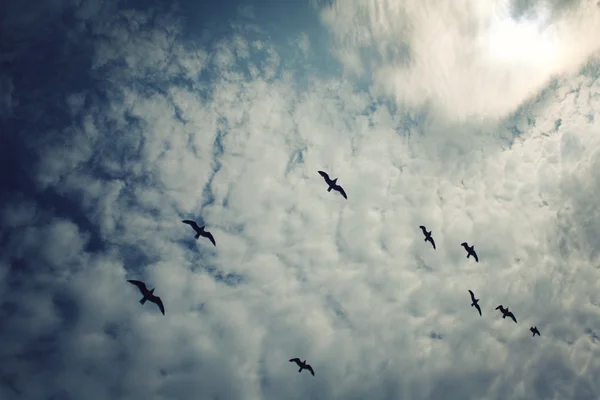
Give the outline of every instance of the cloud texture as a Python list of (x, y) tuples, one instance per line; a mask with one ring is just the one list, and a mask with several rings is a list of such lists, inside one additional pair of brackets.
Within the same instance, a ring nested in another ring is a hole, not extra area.
[(322, 12), (322, 18), (332, 33), (336, 44), (335, 53), (347, 71), (366, 77), (379, 92), (392, 97), (400, 104), (410, 107), (432, 106), (452, 120), (481, 119), (503, 117), (539, 91), (556, 75), (575, 72), (578, 67), (600, 48), (600, 9), (594, 1), (516, 1), (503, 0), (481, 1), (351, 0), (347, 2), (336, 2)]
[[(530, 18), (546, 6), (545, 20), (555, 39), (552, 65), (517, 60), (507, 64), (489, 57), (478, 47), (489, 28), (493, 3), (443, 4), (381, 1), (336, 3), (319, 9), (336, 55), (345, 71), (369, 73), (374, 85), (367, 87), (352, 74), (331, 75), (322, 72), (334, 58), (306, 62), (321, 37), (310, 31), (284, 38), (272, 36), (249, 8), (223, 24), (223, 34), (206, 38), (184, 9), (135, 9), (90, 2), (66, 7), (60, 34), (72, 39), (67, 55), (85, 47), (89, 51), (74, 66), (81, 81), (33, 104), (16, 67), (30, 60), (25, 53), (7, 62), (12, 75), (1, 80), (12, 89), (2, 107), (17, 141), (32, 157), (21, 179), (31, 183), (3, 190), (0, 278), (1, 339), (0, 397), (31, 399), (303, 399), (591, 399), (600, 394), (598, 260), (600, 173), (599, 157), (600, 66), (591, 56), (597, 48), (598, 11), (584, 0), (561, 9), (549, 2), (532, 6), (515, 17)], [(126, 279), (145, 280), (165, 302), (164, 318), (152, 304), (139, 305), (140, 294)], [(182, 219), (196, 219), (215, 235), (217, 248), (205, 240), (196, 241)], [(328, 189), (316, 170), (326, 170), (348, 192), (348, 201)], [(316, 377), (297, 373), (289, 358), (306, 359), (315, 369)], [(509, 306), (520, 323), (500, 319), (497, 304)], [(481, 261), (466, 260), (462, 242), (474, 244)], [(470, 307), (469, 288), (481, 299), (483, 317)], [(432, 229), (437, 251), (424, 241), (419, 225)], [(537, 325), (543, 336), (532, 339), (528, 327)]]

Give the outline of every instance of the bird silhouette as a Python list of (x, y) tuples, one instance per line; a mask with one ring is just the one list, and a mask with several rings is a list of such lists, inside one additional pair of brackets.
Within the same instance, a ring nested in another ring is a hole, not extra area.
[(530, 330), (532, 332), (532, 336), (535, 336), (537, 334), (539, 336), (541, 336), (539, 330), (538, 331), (537, 327), (531, 327)]
[(470, 246), (470, 248), (466, 242), (464, 242), (460, 245), (462, 245), (468, 253), (467, 258), (468, 258), (471, 256), (473, 256), (476, 261), (477, 263), (478, 261), (478, 257), (474, 249), (474, 246)]
[(324, 178), (326, 182), (329, 186), (327, 191), (330, 192), (332, 189), (339, 192), (346, 200), (347, 196), (344, 190), (341, 186), (336, 183), (338, 179), (338, 178), (331, 180), (329, 176), (326, 172), (322, 171), (318, 171), (319, 174)]
[(164, 306), (160, 298), (160, 297), (153, 295), (155, 288), (148, 290), (146, 284), (140, 281), (134, 280), (128, 280), (128, 282), (138, 287), (143, 296), (143, 297), (139, 302), (143, 305), (146, 301), (150, 301), (154, 303), (158, 306), (161, 311), (164, 316), (165, 312)]
[(213, 244), (215, 247), (216, 243), (214, 238), (212, 234), (204, 229), (205, 227), (206, 226), (199, 227), (197, 223), (195, 221), (189, 220), (183, 220), (182, 222), (191, 226), (194, 230), (196, 232), (195, 239), (197, 239), (201, 236), (208, 238)]
[(473, 306), (479, 311), (480, 317), (482, 314), (482, 312), (480, 307), (478, 303), (479, 299), (476, 299), (474, 293), (470, 290), (468, 290), (470, 294), (472, 302), (471, 306)]
[(431, 236), (432, 231), (427, 232), (426, 227), (424, 226), (420, 226), (420, 228), (425, 236), (424, 242), (425, 241), (429, 241), (432, 245), (435, 250), (436, 248), (436, 246), (434, 241), (432, 237)]
[(503, 319), (506, 319), (504, 318), (509, 317), (513, 319), (516, 324), (517, 322), (517, 320), (513, 313), (509, 311), (509, 308), (504, 308), (503, 305), (499, 305), (496, 309), (501, 311), (503, 315)]
[(308, 369), (313, 376), (315, 375), (313, 368), (310, 365), (306, 363), (306, 360), (302, 361), (298, 358), (294, 358), (289, 360), (290, 362), (294, 362), (301, 368), (297, 371), (300, 373), (303, 369)]

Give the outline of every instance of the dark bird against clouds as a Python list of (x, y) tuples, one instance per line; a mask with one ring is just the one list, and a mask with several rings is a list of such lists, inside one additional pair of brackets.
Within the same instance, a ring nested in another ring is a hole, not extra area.
[(532, 333), (532, 337), (533, 337), (537, 334), (539, 336), (541, 336), (539, 330), (538, 331), (537, 327), (531, 327), (530, 330)]
[(323, 171), (318, 171), (318, 172), (325, 180), (329, 187), (327, 191), (330, 192), (332, 189), (339, 192), (345, 199), (347, 199), (347, 195), (342, 187), (336, 184), (338, 178), (331, 180), (328, 174)]
[(478, 261), (478, 257), (475, 251), (474, 250), (474, 246), (470, 246), (470, 248), (466, 242), (464, 242), (460, 245), (462, 245), (468, 253), (467, 258), (468, 258), (471, 256), (473, 256), (476, 261), (477, 263)]
[(210, 232), (204, 230), (205, 226), (199, 227), (197, 223), (195, 221), (189, 220), (183, 220), (182, 222), (191, 226), (194, 230), (196, 232), (195, 239), (197, 239), (201, 236), (208, 238), (213, 244), (215, 246), (217, 245), (213, 236)]
[(140, 291), (143, 295), (143, 298), (139, 301), (143, 305), (147, 301), (151, 301), (157, 305), (161, 311), (164, 316), (165, 313), (165, 309), (160, 297), (153, 295), (155, 288), (148, 290), (147, 286), (143, 282), (135, 280), (128, 280), (128, 282), (138, 287)]
[(315, 375), (313, 368), (308, 364), (307, 365), (306, 360), (302, 361), (298, 358), (294, 358), (289, 360), (290, 362), (294, 362), (301, 368), (297, 371), (300, 373), (303, 369), (306, 369), (310, 371), (313, 376)]
[(432, 231), (427, 232), (426, 227), (424, 226), (420, 226), (420, 228), (425, 236), (425, 240), (423, 241), (430, 241), (430, 242), (435, 250), (436, 248), (435, 243), (432, 237), (431, 236)]
[(469, 291), (471, 298), (472, 302), (471, 306), (474, 306), (479, 312), (479, 313), (481, 317), (482, 313), (480, 306), (478, 304), (479, 299), (476, 299), (474, 294), (470, 289)]
[(503, 305), (499, 305), (496, 309), (501, 311), (503, 315), (503, 319), (506, 319), (504, 318), (509, 317), (513, 319), (516, 324), (517, 322), (517, 320), (513, 313), (509, 311), (508, 307), (506, 308), (503, 307)]

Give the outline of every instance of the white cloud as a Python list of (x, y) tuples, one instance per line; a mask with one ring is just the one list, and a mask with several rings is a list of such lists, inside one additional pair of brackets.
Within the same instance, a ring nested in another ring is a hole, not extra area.
[(513, 8), (508, 0), (444, 2), (397, 0), (353, 0), (336, 2), (324, 8), (321, 15), (334, 37), (333, 50), (348, 72), (369, 76), (379, 93), (391, 96), (408, 107), (418, 107), (429, 104), (442, 111), (448, 119), (496, 118), (505, 116), (546, 85), (553, 76), (572, 72), (600, 49), (600, 13), (594, 1), (579, 1), (565, 7), (560, 3), (537, 2), (528, 8), (529, 12), (517, 20), (513, 19)]
[[(19, 371), (36, 385), (15, 384), (30, 398), (59, 393), (61, 397), (189, 399), (328, 398), (413, 399), (589, 398), (598, 393), (597, 305), (599, 211), (594, 200), (600, 192), (597, 134), (600, 89), (596, 75), (566, 75), (518, 109), (514, 119), (458, 122), (474, 106), (468, 102), (447, 108), (442, 116), (431, 110), (394, 107), (393, 102), (358, 89), (352, 78), (326, 78), (309, 69), (308, 85), (298, 85), (272, 40), (260, 35), (260, 46), (237, 31), (204, 49), (184, 39), (176, 22), (152, 26), (144, 13), (122, 13), (108, 29), (105, 20), (90, 18), (91, 30), (117, 32), (96, 42), (94, 73), (103, 80), (102, 94), (65, 94), (65, 102), (75, 117), (62, 136), (38, 141), (37, 188), (56, 192), (81, 208), (95, 232), (88, 232), (65, 217), (59, 218), (41, 204), (13, 201), (2, 207), (2, 226), (14, 230), (1, 251), (2, 309), (27, 311), (5, 325), (0, 353), (12, 360), (25, 348), (42, 349), (20, 361)], [(167, 313), (163, 318), (152, 304), (139, 305), (140, 293), (125, 280), (145, 279), (165, 301)], [(205, 240), (193, 241), (193, 232), (180, 221), (187, 218), (201, 220), (216, 237), (216, 248)], [(327, 191), (317, 170), (327, 170), (347, 190), (348, 200)], [(287, 360), (298, 355), (315, 366), (316, 378), (299, 373)], [(518, 324), (503, 320), (494, 309), (501, 302), (516, 313)], [(481, 262), (467, 261), (460, 242), (474, 244)], [(424, 223), (433, 233), (438, 249), (433, 251), (417, 227)], [(481, 299), (483, 318), (469, 306), (469, 288)], [(407, 4), (406, 11), (416, 25), (423, 9)], [(385, 49), (388, 26), (372, 38)], [(434, 92), (441, 89), (428, 75), (418, 78)], [(510, 108), (485, 102), (482, 109), (506, 112)], [(537, 324), (543, 337), (531, 339), (528, 327)], [(206, 68), (211, 78), (200, 81), (198, 71)], [(337, 5), (335, 17), (353, 9)], [(102, 245), (92, 249), (90, 242), (94, 234)], [(381, 13), (393, 17), (392, 2)], [(510, 111), (523, 99), (512, 96)], [(178, 21), (168, 15), (159, 21)]]

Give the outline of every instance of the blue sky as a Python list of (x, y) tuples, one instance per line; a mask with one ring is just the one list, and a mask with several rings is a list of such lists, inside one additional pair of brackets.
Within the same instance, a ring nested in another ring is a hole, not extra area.
[[(358, 0), (232, 3), (89, 1), (9, 3), (0, 7), (0, 358), (0, 398), (13, 399), (491, 399), (590, 399), (599, 397), (599, 217), (600, 7), (593, 1)], [(165, 302), (165, 316), (152, 304), (139, 305), (140, 294), (127, 279), (145, 280)], [(215, 235), (217, 246), (195, 235), (182, 219), (195, 219)], [(348, 192), (348, 201), (328, 189), (317, 170), (326, 170)], [(297, 356), (315, 368), (314, 378), (287, 361)], [(459, 243), (473, 243), (481, 261), (469, 260)], [(499, 303), (513, 310), (519, 324), (500, 318)], [(433, 231), (437, 249), (424, 242), (419, 224)], [(481, 299), (482, 317), (470, 306), (469, 288)], [(543, 336), (532, 338), (528, 327), (537, 326)]]

